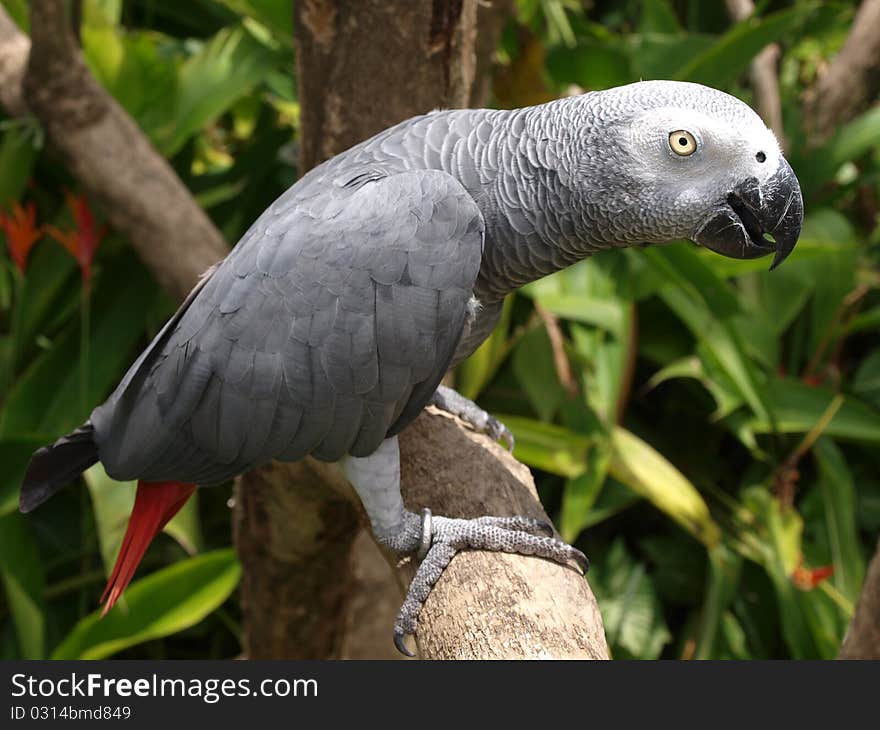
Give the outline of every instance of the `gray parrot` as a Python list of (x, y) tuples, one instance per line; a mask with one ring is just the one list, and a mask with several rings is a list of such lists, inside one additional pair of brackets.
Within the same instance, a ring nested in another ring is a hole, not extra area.
[(126, 587), (152, 538), (198, 486), (216, 485), (270, 460), (295, 461), (307, 455), (337, 464), (359, 495), (377, 540), (396, 554), (422, 558), (394, 626), (394, 643), (406, 654), (405, 636), (415, 632), (419, 612), (431, 589), (457, 550), (501, 550), (589, 566), (584, 554), (554, 537), (551, 526), (521, 517), (484, 517), (468, 520), (408, 512), (401, 498), (398, 435), (429, 403), (452, 412), (477, 429), (510, 441), (508, 430), (474, 404), (439, 383), (445, 372), (473, 352), (498, 322), (504, 297), (519, 287), (605, 249), (689, 239), (724, 256), (746, 259), (774, 253), (773, 268), (790, 255), (799, 235), (804, 211), (800, 188), (772, 133), (746, 104), (720, 91), (689, 83), (653, 80), (514, 110), (442, 110), (409, 119), (340, 154), (306, 174), (261, 215), (222, 263), (209, 271), (104, 402), (79, 429), (34, 453), (21, 489), (20, 509), (32, 510), (98, 460), (115, 480), (139, 480), (134, 510), (104, 597), (106, 612)]

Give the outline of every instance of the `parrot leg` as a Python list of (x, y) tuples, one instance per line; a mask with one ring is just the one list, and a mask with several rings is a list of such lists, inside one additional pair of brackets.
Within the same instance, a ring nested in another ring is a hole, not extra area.
[(338, 463), (359, 496), (370, 520), (375, 537), (384, 546), (399, 556), (414, 555), (421, 561), (394, 624), (394, 641), (397, 648), (406, 655), (413, 656), (405, 645), (405, 635), (415, 633), (420, 612), (432, 588), (456, 553), (466, 549), (497, 551), (541, 557), (563, 564), (574, 561), (585, 574), (590, 563), (582, 552), (556, 538), (551, 524), (523, 516), (505, 517), (486, 516), (473, 519), (463, 519), (434, 516), (426, 508), (420, 516), (405, 509), (400, 491), (400, 464), (397, 437), (385, 440), (376, 452), (366, 458), (346, 457)]
[(453, 389), (440, 384), (429, 402), (432, 405), (459, 418), (476, 431), (487, 435), (494, 440), (504, 442), (510, 452), (514, 450), (514, 437), (504, 424), (499, 421), (470, 400), (466, 398)]

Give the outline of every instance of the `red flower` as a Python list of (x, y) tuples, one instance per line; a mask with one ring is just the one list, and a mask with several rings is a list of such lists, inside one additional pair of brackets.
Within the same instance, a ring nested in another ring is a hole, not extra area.
[(833, 574), (834, 570), (833, 566), (823, 566), (815, 568), (805, 568), (802, 563), (796, 567), (791, 576), (792, 580), (796, 587), (802, 590), (807, 591), (815, 589), (819, 584), (828, 578)]
[(95, 220), (86, 198), (82, 195), (76, 196), (65, 190), (66, 202), (74, 217), (74, 228), (62, 231), (51, 225), (45, 225), (46, 232), (71, 253), (79, 265), (84, 283), (88, 284), (91, 279), (91, 265), (96, 251), (107, 230), (106, 226), (96, 227)]
[(28, 254), (33, 246), (42, 236), (41, 228), (36, 225), (36, 218), (37, 212), (35, 203), (31, 200), (24, 208), (17, 201), (13, 206), (11, 215), (0, 212), (0, 227), (5, 233), (10, 256), (23, 275), (26, 271)]

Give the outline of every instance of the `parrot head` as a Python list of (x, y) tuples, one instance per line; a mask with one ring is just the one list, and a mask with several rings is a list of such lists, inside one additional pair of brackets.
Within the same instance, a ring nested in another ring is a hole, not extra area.
[(775, 254), (771, 268), (775, 268), (791, 253), (799, 237), (803, 216), (803, 202), (798, 180), (784, 156), (774, 135), (751, 108), (731, 95), (697, 84), (667, 81), (647, 81), (602, 92), (604, 109), (611, 109), (609, 123), (613, 132), (587, 142), (592, 150), (598, 146), (617, 159), (612, 178), (605, 174), (605, 189), (614, 189), (621, 225), (652, 243), (687, 238), (702, 246), (731, 258), (748, 259)]

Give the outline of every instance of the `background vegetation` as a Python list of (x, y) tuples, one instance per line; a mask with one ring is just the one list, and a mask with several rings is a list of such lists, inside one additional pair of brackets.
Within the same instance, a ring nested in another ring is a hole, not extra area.
[[(503, 325), (456, 374), (457, 388), (506, 421), (517, 437), (516, 457), (533, 467), (545, 505), (562, 532), (594, 560), (590, 580), (599, 600), (612, 654), (632, 658), (831, 658), (838, 652), (880, 527), (880, 300), (878, 198), (880, 191), (880, 108), (871, 108), (820, 145), (809, 145), (802, 110), (804, 93), (847, 36), (857, 3), (773, 2), (759, 4), (757, 21), (733, 24), (722, 2), (519, 0), (498, 49), (492, 104), (503, 108), (537, 103), (565, 94), (653, 78), (692, 80), (718, 87), (752, 102), (748, 65), (767, 43), (780, 43), (779, 83), (789, 156), (804, 188), (807, 216), (801, 242), (785, 266), (768, 274), (768, 261), (731, 262), (685, 242), (662, 248), (608, 252), (530, 286), (508, 301)], [(107, 393), (174, 308), (124, 241), (109, 228), (46, 146), (34, 120), (0, 120), (0, 223), (6, 243), (0, 262), (0, 657), (229, 657), (240, 653), (238, 569), (231, 543), (227, 489), (207, 490), (191, 501), (150, 550), (122, 610), (97, 623), (95, 607), (133, 502), (133, 484), (118, 485), (95, 467), (85, 475), (86, 489), (68, 489), (31, 516), (16, 512), (19, 481), (31, 451), (76, 426)], [(278, 0), (84, 1), (80, 40), (91, 71), (145, 131), (231, 243), (295, 178), (298, 111), (289, 2)], [(2, 0), (7, 12), (27, 30), (25, 0)]]

